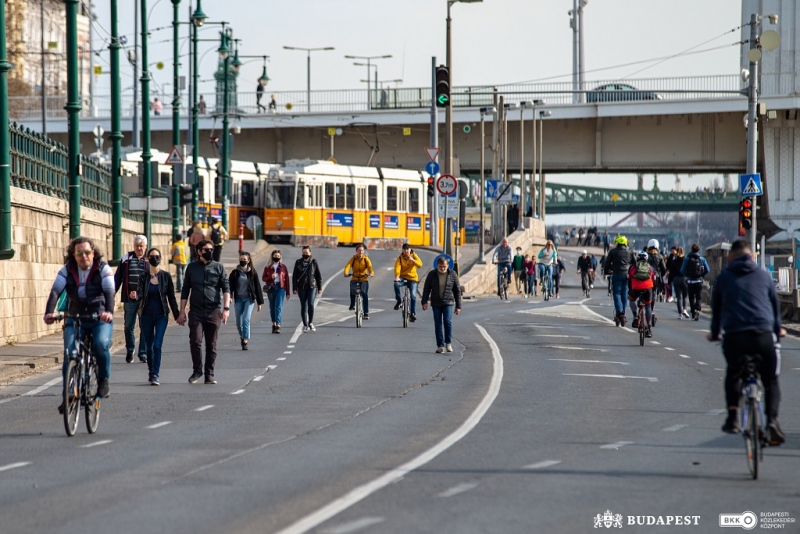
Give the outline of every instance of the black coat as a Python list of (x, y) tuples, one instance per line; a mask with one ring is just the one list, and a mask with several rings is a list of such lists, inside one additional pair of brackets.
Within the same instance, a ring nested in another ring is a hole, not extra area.
[(302, 259), (298, 259), (295, 264), (292, 277), (292, 288), (295, 292), (306, 287), (310, 287), (312, 289), (320, 289), (322, 285), (321, 275), (316, 260), (311, 257), (308, 267), (304, 268)]
[(231, 299), (241, 298), (245, 295), (238, 295), (236, 292), (239, 277), (244, 273), (248, 278), (248, 295), (251, 301), (255, 302), (260, 306), (264, 305), (264, 300), (262, 288), (256, 272), (251, 266), (250, 272), (245, 273), (237, 267), (231, 273), (229, 277), (229, 283), (231, 291)]
[(440, 307), (454, 305), (456, 309), (461, 309), (461, 290), (458, 277), (453, 270), (448, 269), (445, 289), (442, 297), (440, 293), (438, 270), (434, 269), (429, 272), (425, 280), (422, 297), (422, 304), (425, 305), (430, 298), (431, 306)]
[[(169, 272), (164, 270), (159, 270), (157, 275), (159, 291), (164, 315), (168, 315), (171, 308), (174, 319), (178, 318), (179, 310), (175, 295), (173, 280)], [(137, 287), (138, 314), (141, 316), (142, 312), (146, 309), (147, 305), (151, 277), (150, 277), (149, 267), (140, 277)]]

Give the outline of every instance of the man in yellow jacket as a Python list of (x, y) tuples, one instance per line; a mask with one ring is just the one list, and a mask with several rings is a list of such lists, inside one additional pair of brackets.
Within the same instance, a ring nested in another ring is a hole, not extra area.
[(417, 268), (421, 268), (423, 264), (421, 260), (408, 243), (404, 243), (402, 248), (402, 252), (395, 263), (395, 281), (394, 285), (396, 300), (395, 310), (399, 310), (402, 304), (400, 289), (405, 285), (409, 288), (411, 303), (410, 316), (409, 320), (412, 322), (416, 321), (415, 310), (416, 312), (416, 294), (419, 278), (417, 272)]
[(350, 269), (352, 269), (352, 275), (350, 297), (350, 310), (355, 310), (355, 294), (352, 288), (352, 284), (359, 282), (361, 283), (364, 312), (363, 318), (369, 321), (369, 311), (368, 294), (369, 286), (368, 277), (374, 276), (374, 271), (370, 260), (365, 254), (364, 245), (360, 244), (356, 246), (356, 254), (349, 260), (344, 269), (344, 276), (348, 278)]

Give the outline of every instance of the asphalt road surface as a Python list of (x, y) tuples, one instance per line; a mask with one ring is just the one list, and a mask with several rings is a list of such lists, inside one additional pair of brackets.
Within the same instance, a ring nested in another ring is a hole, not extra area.
[[(634, 331), (613, 327), (611, 302), (602, 287), (583, 300), (571, 262), (558, 300), (486, 297), (465, 301), (461, 315), (454, 318), (454, 353), (436, 354), (431, 313), (418, 309), (419, 320), (404, 330), (399, 312), (393, 311), (392, 270), (396, 252), (370, 252), (377, 273), (370, 283), (370, 320), (356, 330), (342, 269), (353, 249), (315, 250), (326, 285), (315, 316), (316, 333), (301, 333), (298, 301), (292, 297), (284, 308), (283, 333), (273, 336), (267, 307), (255, 315), (250, 351), (241, 351), (233, 315), (219, 336), (216, 385), (187, 384), (191, 369), (187, 328), (171, 325), (166, 336), (160, 388), (148, 386), (145, 365), (124, 363), (124, 350), (112, 356), (111, 397), (103, 402), (98, 433), (89, 436), (82, 421), (76, 437), (66, 437), (56, 408), (60, 401), (60, 372), (54, 370), (0, 390), (0, 533), (143, 533), (563, 533), (596, 532), (595, 517), (607, 511), (621, 519), (623, 532), (720, 532), (719, 515), (754, 511), (762, 528), (767, 513), (783, 514), (785, 532), (800, 532), (800, 342), (792, 337), (783, 342), (781, 421), (789, 443), (766, 451), (759, 481), (749, 478), (741, 437), (722, 434), (724, 362), (719, 345), (704, 341), (709, 319), (678, 321), (674, 305), (660, 304), (654, 337), (642, 348)], [(686, 521), (690, 526), (629, 525), (633, 522)], [(435, 254), (421, 251), (426, 273)], [(300, 252), (292, 248), (284, 254), (291, 265)]]

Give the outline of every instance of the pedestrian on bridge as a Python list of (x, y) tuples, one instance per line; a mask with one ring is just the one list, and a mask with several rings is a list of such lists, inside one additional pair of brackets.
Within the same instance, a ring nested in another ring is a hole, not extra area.
[(265, 268), (262, 275), (262, 280), (265, 284), (264, 289), (268, 296), (273, 334), (280, 334), (280, 329), (282, 317), (282, 310), (284, 301), (290, 299), (290, 282), (287, 266), (281, 262), (282, 254), (279, 249), (274, 249), (271, 256), (271, 261)]
[(437, 261), (437, 269), (429, 272), (424, 283), (422, 298), (422, 309), (427, 311), (428, 301), (430, 300), (433, 313), (435, 334), (437, 345), (436, 353), (453, 352), (452, 344), (452, 316), (454, 311), (459, 316), (461, 307), (461, 291), (458, 276), (449, 266), (447, 258), (440, 256)]
[[(145, 235), (136, 235), (133, 242), (133, 250), (124, 255), (114, 275), (114, 279), (116, 291), (121, 291), (121, 300), (124, 312), (124, 330), (126, 350), (126, 363), (133, 363), (136, 346), (136, 339), (135, 332), (138, 315), (138, 303), (135, 296), (141, 274), (146, 270), (147, 261), (145, 255), (148, 241)], [(140, 362), (147, 363), (146, 348), (140, 336), (137, 354)]]
[(262, 289), (252, 262), (251, 255), (245, 251), (239, 251), (239, 264), (231, 273), (229, 278), (236, 319), (236, 323), (242, 350), (248, 350), (248, 345), (250, 338), (250, 321), (253, 308), (257, 306), (257, 311), (261, 311), (264, 301)]
[(302, 246), (301, 258), (296, 261), (293, 272), (292, 281), (292, 290), (293, 294), (298, 295), (301, 306), (301, 318), (304, 326), (303, 332), (316, 331), (313, 321), (314, 315), (314, 302), (317, 295), (321, 295), (322, 282), (321, 275), (317, 262), (312, 256), (310, 246)]
[(688, 288), (688, 296), (693, 320), (698, 321), (702, 305), (702, 294), (703, 278), (711, 271), (705, 258), (700, 255), (700, 246), (696, 243), (692, 245), (690, 254), (685, 258), (680, 270), (685, 275)]

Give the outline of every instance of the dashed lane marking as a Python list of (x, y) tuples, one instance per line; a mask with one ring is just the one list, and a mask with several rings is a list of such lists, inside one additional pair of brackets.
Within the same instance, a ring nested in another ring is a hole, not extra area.
[(660, 345), (660, 342), (656, 341), (652, 341), (651, 339), (650, 343), (654, 345)]
[(623, 362), (612, 361), (592, 360), (585, 360), (563, 359), (549, 359), (549, 361), (561, 361), (565, 362), (586, 363), (607, 363), (612, 364), (629, 365), (629, 363)]
[(602, 352), (608, 352), (608, 350), (599, 348), (583, 347), (561, 346), (549, 345), (551, 346), (544, 346), (544, 348), (551, 348), (563, 350), (591, 351)]
[(276, 368), (278, 366), (276, 365), (269, 365), (268, 367), (267, 365), (267, 370), (272, 370)]
[(578, 376), (591, 377), (614, 378), (618, 378), (622, 379), (626, 378), (635, 379), (643, 379), (647, 380), (651, 382), (658, 382), (658, 378), (654, 377), (633, 376), (623, 375), (599, 374), (588, 374), (566, 373), (561, 373), (565, 376)]
[(205, 405), (207, 406), (202, 406), (198, 408), (195, 409), (195, 411), (200, 412), (205, 411), (214, 407), (214, 405)]
[(292, 354), (292, 351), (284, 351), (283, 354)]
[(241, 389), (231, 392), (232, 395), (237, 395), (241, 394), (245, 392), (245, 389)]
[(542, 337), (565, 338), (588, 339), (591, 337), (587, 336), (564, 335), (555, 334), (534, 334), (534, 337)]
[(436, 495), (441, 498), (446, 498), (454, 496), (458, 494), (463, 493), (472, 489), (478, 486), (478, 483), (464, 483), (450, 488)]
[(4, 399), (0, 400), (0, 404), (7, 403), (25, 396), (32, 396), (37, 394), (62, 381), (62, 377), (58, 377), (46, 383), (18, 396), (11, 397)]
[(255, 382), (261, 381), (264, 377), (264, 375), (260, 375), (253, 378), (254, 383)]
[(0, 472), (22, 467), (29, 465), (33, 462), (18, 462), (16, 463), (8, 464), (4, 466), (0, 466)]
[(619, 441), (617, 442), (601, 446), (600, 445), (600, 449), (611, 449), (618, 450), (618, 449), (627, 445), (633, 444), (635, 442), (625, 441)]
[(714, 416), (719, 415), (725, 413), (726, 410), (724, 409), (714, 409), (716, 410), (712, 410), (706, 413), (706, 415)]
[(682, 358), (686, 359), (690, 359), (690, 356), (683, 354), (678, 355)]
[(289, 344), (291, 345), (287, 345), (287, 348), (295, 348), (295, 345)]
[(561, 463), (561, 460), (546, 460), (542, 461), (525, 466), (524, 465), (524, 469), (541, 469), (553, 466)]
[(99, 441), (79, 446), (82, 448), (91, 448), (97, 446), (108, 444), (113, 442), (113, 440), (103, 440)]
[(145, 427), (148, 429), (155, 429), (171, 424), (171, 421), (165, 421), (163, 422), (158, 423)]
[(663, 429), (663, 431), (668, 432), (674, 432), (679, 430), (688, 426), (689, 425), (683, 424), (677, 424)]
[(326, 534), (350, 534), (385, 521), (385, 519), (381, 517), (366, 517), (346, 523), (327, 529), (322, 530), (321, 533)]
[(676, 349), (668, 347), (664, 347), (665, 350), (669, 351), (673, 351)]
[(700, 361), (696, 362), (700, 365), (707, 366), (705, 365), (709, 365), (707, 363)]
[(277, 358), (276, 361), (284, 361), (288, 358), (284, 357), (280, 357), (282, 358)]

